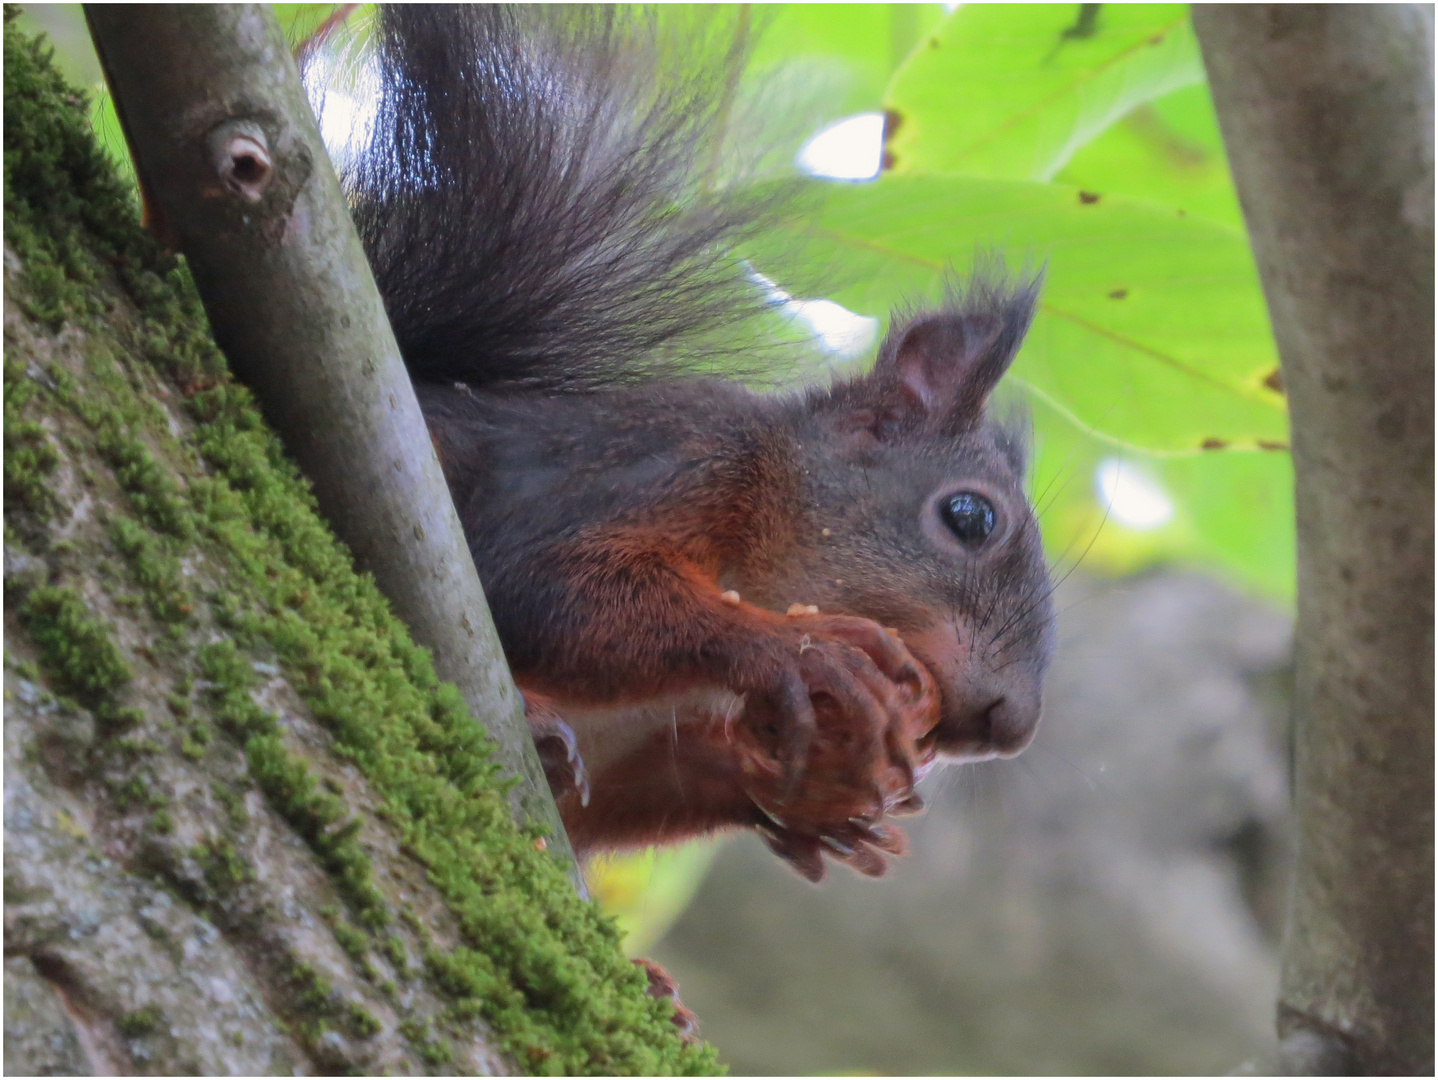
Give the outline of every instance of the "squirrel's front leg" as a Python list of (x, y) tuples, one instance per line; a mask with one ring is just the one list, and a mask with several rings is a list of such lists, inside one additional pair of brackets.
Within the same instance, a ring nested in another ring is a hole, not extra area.
[(815, 703), (826, 700), (844, 714), (866, 719), (874, 757), (882, 753), (892, 715), (931, 695), (932, 685), (897, 636), (866, 619), (823, 615), (800, 608), (786, 615), (759, 608), (718, 587), (716, 572), (699, 564), (688, 552), (665, 547), (662, 536), (635, 531), (597, 535), (549, 549), (528, 568), (527, 579), (543, 581), (545, 612), (507, 610), (534, 602), (503, 590), (493, 600), (507, 652), (522, 686), (558, 701), (592, 705), (642, 702), (707, 685), (727, 688), (762, 705), (779, 738), (776, 749), (791, 782), (799, 775), (816, 731)]
[[(649, 769), (642, 747), (625, 761), (590, 776), (595, 801), (588, 807), (572, 796), (563, 804), (578, 846), (588, 848), (658, 842), (730, 824), (766, 828), (773, 847), (811, 877), (816, 845), (827, 836), (831, 854), (866, 844), (863, 822), (874, 822), (911, 793), (916, 741), (937, 719), (937, 698), (930, 678), (896, 636), (866, 619), (818, 614), (802, 607), (787, 615), (759, 608), (719, 589), (714, 575), (684, 554), (632, 533), (547, 552), (546, 583), (552, 602), (557, 584), (566, 594), (542, 622), (544, 642), (507, 643), (526, 691), (550, 698), (555, 712), (570, 718), (592, 706), (648, 702), (706, 687), (723, 688), (745, 699), (737, 738), (730, 724), (720, 732), (675, 732)], [(793, 822), (787, 833), (776, 832), (775, 819)], [(596, 733), (577, 730), (581, 746)], [(817, 753), (824, 767), (808, 768)]]
[[(861, 873), (876, 877), (886, 871), (886, 856), (904, 853), (903, 832), (883, 819), (914, 810), (920, 805), (908, 786), (909, 767), (919, 756), (918, 737), (929, 725), (906, 711), (894, 715), (884, 735), (898, 744), (898, 752), (876, 758), (864, 717), (843, 714), (824, 701), (818, 705), (818, 731), (797, 784), (789, 784), (775, 752), (779, 729), (762, 705), (747, 709), (742, 699), (726, 693), (715, 696), (701, 694), (642, 708), (609, 721), (629, 727), (623, 753), (598, 753), (590, 769), (592, 797), (586, 804), (563, 768), (550, 776), (571, 841), (580, 853), (672, 843), (735, 826), (754, 828), (773, 851), (811, 881), (823, 877), (826, 859), (844, 862)], [(594, 713), (580, 713), (576, 723), (592, 740)]]
[(720, 592), (715, 573), (651, 533), (599, 534), (548, 550), (530, 566), (529, 577), (543, 579), (545, 613), (507, 611), (502, 591), (495, 610), (517, 678), (525, 688), (561, 703), (588, 705), (640, 703), (706, 686), (725, 688), (746, 697), (777, 731), (776, 756), (783, 761), (790, 784), (797, 780), (817, 731), (815, 703), (828, 702), (845, 715), (859, 717), (871, 737), (870, 756), (881, 756), (892, 715), (926, 690), (922, 672), (897, 638), (864, 619), (789, 617), (745, 603), (737, 594)]

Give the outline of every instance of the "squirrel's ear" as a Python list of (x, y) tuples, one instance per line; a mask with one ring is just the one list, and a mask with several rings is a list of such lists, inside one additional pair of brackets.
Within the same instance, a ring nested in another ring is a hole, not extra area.
[(963, 288), (952, 287), (945, 306), (907, 318), (896, 317), (870, 374), (845, 386), (830, 399), (849, 413), (848, 425), (883, 440), (920, 427), (936, 427), (955, 435), (981, 422), (986, 400), (1013, 361), (1033, 319), (1042, 278), (1041, 272), (1012, 280), (996, 265), (974, 275)]
[(893, 331), (881, 352), (873, 375), (890, 386), (894, 418), (910, 421), (945, 420), (967, 423), (977, 420), (989, 395), (1011, 363), (1023, 331), (1013, 334), (1000, 315), (992, 312), (966, 313), (940, 311), (919, 315)]

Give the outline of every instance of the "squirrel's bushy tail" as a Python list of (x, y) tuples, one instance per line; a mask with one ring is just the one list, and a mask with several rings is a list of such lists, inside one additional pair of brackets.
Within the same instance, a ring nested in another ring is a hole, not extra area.
[(403, 355), (416, 378), (579, 391), (675, 374), (696, 366), (694, 343), (716, 338), (764, 307), (763, 293), (732, 254), (736, 243), (766, 220), (766, 205), (719, 183), (723, 135), (746, 49), (738, 32), (714, 48), (714, 26), (698, 67), (646, 19), (621, 10), (551, 5), (398, 5), (382, 8), (374, 36), (378, 103), (366, 148), (340, 162), (342, 179)]

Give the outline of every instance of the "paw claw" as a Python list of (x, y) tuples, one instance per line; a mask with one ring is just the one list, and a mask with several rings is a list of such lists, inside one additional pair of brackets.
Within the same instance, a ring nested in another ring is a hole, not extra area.
[(784, 861), (801, 876), (813, 883), (822, 881), (826, 872), (824, 861), (813, 839), (796, 836), (791, 833), (779, 833), (762, 824), (754, 828), (771, 851)]
[(771, 822), (781, 830), (788, 828), (783, 819), (750, 794), (750, 800), (757, 809)]
[(789, 864), (804, 878), (814, 884), (820, 884), (826, 876), (826, 867), (821, 857), (816, 853), (809, 858), (801, 859), (789, 859)]
[(888, 867), (887, 863), (881, 855), (869, 848), (860, 848), (855, 850), (853, 856), (846, 860), (848, 864), (864, 876), (875, 878), (883, 876), (886, 872)]
[(859, 838), (865, 843), (894, 856), (906, 854), (908, 850), (908, 842), (905, 833), (897, 827), (891, 829), (881, 824), (859, 830)]
[(922, 813), (927, 806), (919, 793), (911, 791), (907, 797), (888, 810), (892, 816), (913, 816)]
[(571, 726), (546, 706), (525, 698), (526, 710), (531, 732), (552, 793), (557, 799), (572, 791), (577, 791), (582, 806), (588, 807), (590, 797), (590, 784), (586, 766), (579, 750), (576, 736)]

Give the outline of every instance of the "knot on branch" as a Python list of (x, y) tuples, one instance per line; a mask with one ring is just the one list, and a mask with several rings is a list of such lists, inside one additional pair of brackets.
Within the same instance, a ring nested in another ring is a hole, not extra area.
[(275, 172), (266, 135), (259, 125), (249, 121), (228, 121), (213, 129), (207, 140), (216, 174), (223, 188), (231, 194), (247, 202), (257, 203), (274, 179)]

